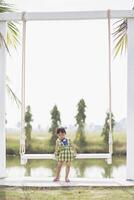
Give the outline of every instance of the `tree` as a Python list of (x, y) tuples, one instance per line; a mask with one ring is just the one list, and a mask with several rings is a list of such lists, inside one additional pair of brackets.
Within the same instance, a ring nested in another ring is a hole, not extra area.
[[(102, 131), (101, 135), (103, 138), (104, 143), (106, 147), (108, 147), (109, 141), (109, 137), (110, 125), (109, 121), (110, 123), (110, 113), (108, 112), (107, 111), (105, 121)], [(113, 113), (111, 113), (111, 126), (112, 132), (114, 127), (115, 126), (115, 122)]]
[(60, 113), (58, 110), (57, 105), (54, 105), (54, 106), (50, 113), (51, 113), (51, 122), (52, 120), (51, 127), (50, 126), (49, 131), (52, 135), (50, 140), (50, 144), (53, 145), (55, 145), (56, 139), (57, 139), (56, 130), (59, 126), (61, 124)]
[(31, 122), (33, 121), (32, 117), (31, 110), (30, 106), (27, 106), (25, 116), (25, 128), (26, 142), (26, 152), (30, 152), (31, 148), (31, 137), (32, 127)]
[(86, 105), (84, 99), (81, 99), (77, 105), (78, 109), (78, 112), (76, 116), (75, 115), (76, 121), (75, 127), (76, 126), (77, 126), (77, 130), (76, 135), (74, 142), (76, 144), (81, 147), (87, 144), (85, 136), (85, 121), (86, 117), (85, 112)]
[[(7, 36), (6, 41), (0, 31), (0, 47), (1, 49), (2, 42), (3, 42), (9, 54), (10, 54), (10, 49), (9, 51), (10, 46), (12, 49), (12, 47), (16, 49), (18, 44), (20, 43), (19, 39), (20, 35), (19, 29), (17, 27), (17, 23), (10, 21), (8, 21), (7, 24)], [(0, 13), (8, 12), (12, 12), (16, 10), (15, 9), (14, 10), (13, 5), (5, 3), (5, 1), (1, 0), (0, 1)], [(21, 102), (20, 101), (11, 88), (9, 84), (9, 78), (7, 77), (6, 81), (7, 81), (6, 85), (7, 91), (10, 97), (16, 102), (17, 106), (19, 106)]]

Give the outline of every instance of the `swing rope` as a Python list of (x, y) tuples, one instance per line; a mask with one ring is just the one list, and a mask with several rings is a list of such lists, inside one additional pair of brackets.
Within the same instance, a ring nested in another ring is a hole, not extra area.
[(22, 15), (22, 23), (23, 21), (22, 28), (22, 71), (21, 75), (22, 73), (21, 80), (21, 127), (20, 144), (20, 155), (23, 154), (25, 154), (25, 71), (26, 55), (26, 23), (25, 14), (27, 13), (23, 12)]
[(111, 92), (112, 94), (111, 89), (111, 64), (112, 66), (111, 57), (112, 57), (111, 54), (111, 11), (109, 10), (107, 10), (108, 27), (108, 53), (109, 59), (108, 57), (109, 63), (109, 153), (111, 154), (113, 153), (113, 149), (112, 134), (112, 110), (111, 95), (112, 97)]

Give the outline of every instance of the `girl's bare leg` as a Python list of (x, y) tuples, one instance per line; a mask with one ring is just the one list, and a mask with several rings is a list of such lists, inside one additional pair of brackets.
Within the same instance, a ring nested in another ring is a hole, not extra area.
[(61, 161), (59, 161), (56, 168), (56, 178), (55, 176), (54, 181), (58, 181), (59, 179), (61, 169), (63, 162)]
[(72, 164), (68, 161), (67, 163), (66, 161), (66, 170), (65, 181), (67, 182), (71, 181), (68, 179), (68, 177), (70, 170), (70, 164)]

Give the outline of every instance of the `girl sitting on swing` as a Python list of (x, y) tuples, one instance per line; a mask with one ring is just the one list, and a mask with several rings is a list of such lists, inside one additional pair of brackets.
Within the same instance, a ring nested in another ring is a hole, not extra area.
[(56, 172), (56, 176), (53, 181), (59, 181), (60, 174), (61, 168), (64, 162), (65, 162), (66, 166), (65, 180), (66, 182), (70, 182), (69, 178), (68, 177), (70, 169), (71, 162), (76, 156), (76, 151), (70, 139), (66, 137), (66, 132), (65, 128), (61, 127), (62, 128), (58, 128), (56, 132), (58, 137), (56, 141), (55, 152), (55, 156), (58, 163), (57, 162)]

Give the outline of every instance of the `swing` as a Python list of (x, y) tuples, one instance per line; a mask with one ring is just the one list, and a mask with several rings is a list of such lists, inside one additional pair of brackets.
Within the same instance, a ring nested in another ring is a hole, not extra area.
[[(21, 103), (22, 101), (21, 110), (21, 124), (20, 143), (20, 151), (19, 149), (20, 157), (20, 161), (21, 165), (25, 165), (29, 159), (55, 159), (55, 158), (54, 154), (26, 154), (25, 151), (25, 137), (26, 139), (24, 126), (25, 120), (24, 122), (25, 112), (25, 66), (26, 48), (26, 27), (25, 12), (23, 12), (23, 16), (22, 19), (23, 23), (22, 42), (22, 65), (21, 92)], [(109, 126), (109, 152), (107, 153), (95, 153), (77, 154), (76, 159), (105, 159), (108, 164), (111, 164), (112, 162), (113, 147), (112, 144), (113, 144), (112, 137), (112, 117), (111, 112), (112, 114), (111, 107), (111, 25), (110, 14), (110, 10), (107, 11), (108, 27), (108, 42), (109, 68), (109, 110), (110, 115)]]

